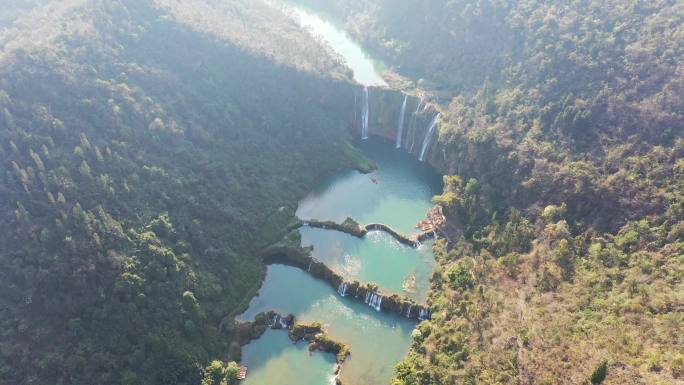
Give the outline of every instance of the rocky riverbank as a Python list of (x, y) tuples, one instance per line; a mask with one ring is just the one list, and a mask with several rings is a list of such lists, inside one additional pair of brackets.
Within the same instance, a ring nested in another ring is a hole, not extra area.
[(405, 235), (387, 225), (380, 223), (373, 223), (365, 225), (361, 225), (351, 218), (347, 218), (344, 222), (338, 223), (331, 221), (304, 220), (299, 223), (299, 227), (305, 226), (340, 231), (359, 238), (365, 237), (371, 231), (383, 231), (390, 235), (402, 244), (412, 247), (417, 247), (426, 240), (436, 236), (436, 229), (422, 232), (411, 236)]
[(375, 284), (356, 281), (345, 281), (343, 277), (331, 269), (322, 262), (311, 256), (311, 247), (305, 248), (300, 246), (298, 235), (290, 235), (280, 243), (266, 249), (261, 253), (265, 264), (284, 264), (299, 268), (306, 271), (313, 276), (330, 284), (342, 296), (352, 298), (363, 302), (379, 311), (392, 312), (407, 318), (421, 320), (429, 319), (431, 314), (429, 307), (425, 305), (416, 303), (413, 299), (394, 293), (387, 293), (380, 290)]
[(274, 311), (270, 311), (265, 313), (260, 313), (256, 315), (253, 321), (243, 322), (236, 322), (231, 330), (231, 333), (235, 339), (242, 346), (246, 345), (262, 336), (268, 329), (281, 330), (287, 331), (289, 339), (294, 343), (301, 341), (307, 341), (309, 351), (318, 351), (335, 355), (337, 364), (334, 371), (335, 379), (337, 385), (341, 385), (341, 381), (339, 377), (341, 366), (351, 353), (348, 346), (327, 336), (321, 324), (317, 322), (309, 324), (300, 324), (296, 322), (294, 314), (283, 316)]

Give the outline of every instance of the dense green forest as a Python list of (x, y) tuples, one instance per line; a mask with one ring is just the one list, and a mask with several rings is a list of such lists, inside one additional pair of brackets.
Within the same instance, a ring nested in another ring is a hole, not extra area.
[(345, 14), (348, 28), (372, 50), (394, 63), (398, 72), (421, 79), (436, 93), (456, 95), (444, 101), (438, 141), (428, 160), (448, 175), (444, 194), (435, 198), (458, 231), (435, 247), (441, 269), (433, 275), (431, 300), (434, 312), (432, 321), (422, 323), (414, 335), (414, 345), (408, 359), (398, 367), (395, 384), (599, 384), (671, 384), (684, 382), (684, 136), (683, 63), (684, 3), (673, 1), (429, 1), (339, 1), (323, 2), (327, 11)]
[[(17, 3), (16, 18), (3, 32), (0, 72), (0, 331), (0, 384), (218, 384), (235, 371), (211, 360), (235, 359), (240, 349), (218, 333), (221, 319), (245, 304), (259, 284), (263, 273), (257, 251), (283, 237), (300, 197), (309, 191), (316, 177), (355, 165), (359, 156), (350, 144), (349, 113), (353, 107), (353, 89), (344, 81), (347, 72), (324, 50), (282, 16), (264, 13), (263, 5), (233, 2), (231, 8), (214, 2), (187, 15), (186, 2), (98, 1), (45, 2), (34, 9), (36, 2)], [(270, 36), (254, 39), (264, 27), (262, 17), (268, 17)]]

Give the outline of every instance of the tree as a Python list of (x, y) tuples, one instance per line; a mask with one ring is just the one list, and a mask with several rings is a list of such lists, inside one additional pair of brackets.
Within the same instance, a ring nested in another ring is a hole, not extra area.
[(232, 361), (227, 364), (227, 365), (225, 369), (225, 377), (227, 381), (228, 384), (234, 384), (238, 378), (238, 376), (239, 368), (237, 363), (233, 361)]
[(82, 176), (86, 177), (90, 177), (91, 175), (91, 170), (88, 164), (85, 160), (83, 160), (79, 168), (79, 172), (80, 172)]
[(468, 270), (463, 266), (458, 266), (457, 268), (450, 270), (447, 274), (448, 280), (452, 288), (456, 289), (460, 289), (464, 290), (472, 288), (474, 284), (471, 276)]
[(608, 368), (608, 364), (607, 360), (603, 360), (595, 369), (592, 373), (590, 377), (590, 381), (592, 385), (598, 385), (602, 383), (605, 379), (607, 375)]
[(239, 368), (236, 362), (232, 361), (224, 365), (224, 363), (218, 360), (213, 360), (203, 371), (203, 375), (201, 385), (231, 385), (236, 383)]
[(418, 380), (414, 368), (409, 362), (403, 362), (397, 365), (395, 373), (395, 378), (392, 383), (392, 385), (418, 385)]
[(28, 212), (22, 204), (21, 202), (17, 202), (17, 207), (15, 211), (15, 215), (18, 221), (27, 221), (31, 218)]
[(199, 311), (200, 306), (198, 301), (195, 296), (191, 291), (185, 291), (182, 296), (183, 302), (183, 308), (192, 315), (196, 315)]

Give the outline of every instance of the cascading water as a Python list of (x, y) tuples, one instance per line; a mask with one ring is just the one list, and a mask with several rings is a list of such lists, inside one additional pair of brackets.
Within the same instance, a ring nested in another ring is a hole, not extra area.
[(412, 115), (412, 120), (409, 127), (409, 130), (406, 142), (406, 148), (410, 154), (413, 150), (415, 139), (415, 130), (417, 123), (417, 116), (424, 101), (421, 99), (415, 110)]
[(430, 314), (428, 310), (424, 308), (421, 308), (419, 311), (418, 318), (421, 320), (426, 320), (430, 318)]
[(405, 112), (408, 98), (408, 95), (405, 95), (405, 96), (400, 112), (398, 127), (396, 142), (396, 149), (400, 149), (402, 146), (404, 123)]
[(381, 311), (382, 296), (375, 293), (369, 292), (367, 292), (364, 302), (375, 309), (377, 311)]
[(437, 124), (438, 118), (439, 118), (441, 114), (439, 112), (433, 119), (429, 127), (423, 142), (419, 158), (419, 161), (424, 161), (424, 157), (427, 149), (434, 134), (435, 128)]
[[(419, 114), (423, 115), (427, 113), (430, 108), (430, 104), (426, 102), (423, 105), (422, 111), (420, 108), (420, 104), (418, 107), (419, 111), (418, 110), (417, 115)], [(417, 118), (416, 120), (416, 124), (414, 127), (414, 132), (413, 139), (411, 145), (410, 152), (412, 153), (414, 148), (415, 142), (415, 131), (417, 127)]]
[(339, 286), (337, 291), (342, 297), (346, 296), (346, 292), (348, 287), (348, 285), (346, 282), (342, 282)]
[(364, 86), (363, 92), (362, 109), (362, 117), (361, 115), (362, 123), (361, 139), (368, 139), (369, 109), (369, 91), (367, 86)]
[(313, 261), (310, 261), (309, 266), (308, 264), (307, 272), (310, 272), (311, 266)]
[(410, 318), (410, 317), (412, 306), (413, 305), (409, 304), (408, 309), (406, 313), (406, 317), (409, 318)]

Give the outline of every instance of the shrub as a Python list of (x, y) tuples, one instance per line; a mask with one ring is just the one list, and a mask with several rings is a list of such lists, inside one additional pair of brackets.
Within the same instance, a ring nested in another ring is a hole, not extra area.
[(469, 289), (473, 287), (474, 283), (467, 269), (462, 266), (457, 267), (457, 268), (450, 270), (447, 274), (448, 279), (450, 286), (454, 289)]
[(683, 378), (684, 378), (684, 354), (678, 354), (673, 360), (670, 366), (671, 371), (673, 377), (678, 379)]
[(603, 360), (597, 367), (593, 372), (590, 377), (590, 381), (592, 385), (597, 385), (602, 383), (605, 379), (607, 375), (608, 365), (607, 361)]

